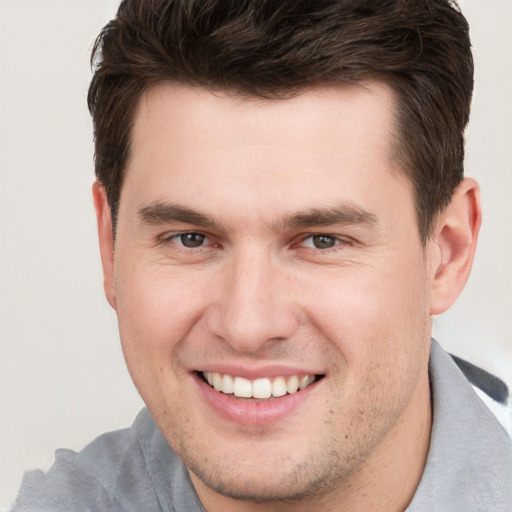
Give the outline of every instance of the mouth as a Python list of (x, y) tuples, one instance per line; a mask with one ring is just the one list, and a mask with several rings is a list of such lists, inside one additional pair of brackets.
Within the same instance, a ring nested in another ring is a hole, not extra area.
[(270, 400), (296, 394), (322, 379), (324, 375), (311, 374), (284, 376), (278, 376), (271, 378), (259, 378), (254, 380), (250, 380), (242, 377), (207, 371), (198, 371), (197, 374), (201, 380), (215, 390), (219, 392), (237, 399), (243, 400), (256, 401)]

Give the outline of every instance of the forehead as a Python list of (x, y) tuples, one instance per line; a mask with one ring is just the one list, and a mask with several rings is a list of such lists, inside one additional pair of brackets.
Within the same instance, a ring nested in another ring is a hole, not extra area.
[(404, 178), (392, 156), (392, 142), (394, 138), (394, 98), (391, 89), (382, 83), (315, 88), (291, 98), (283, 99), (246, 98), (224, 92), (213, 92), (203, 88), (174, 84), (162, 84), (146, 92), (141, 99), (134, 118), (131, 151), (121, 198), (128, 192), (141, 208), (154, 201), (169, 201), (196, 206), (199, 196), (214, 206), (237, 204), (241, 210), (257, 207), (282, 208), (282, 213), (291, 208), (311, 208), (364, 198), (370, 189), (374, 195), (384, 195), (386, 182), (398, 180), (404, 189)]
[(212, 91), (204, 88), (169, 82), (152, 87), (143, 94), (136, 109), (132, 137), (132, 147), (136, 152), (141, 144), (160, 143), (154, 137), (154, 131), (165, 129), (167, 135), (176, 137), (180, 140), (191, 136), (204, 137), (204, 143), (220, 138), (227, 142), (237, 142), (245, 135), (249, 136), (255, 144), (275, 141), (275, 136), (287, 135), (292, 143), (302, 139), (314, 142), (315, 135), (331, 134), (334, 126), (337, 134), (345, 139), (350, 138), (364, 146), (369, 128), (387, 151), (395, 124), (394, 115), (395, 105), (394, 94), (390, 87), (381, 82), (373, 81), (356, 85), (348, 84), (316, 87), (294, 96), (274, 99), (242, 96), (228, 91)]

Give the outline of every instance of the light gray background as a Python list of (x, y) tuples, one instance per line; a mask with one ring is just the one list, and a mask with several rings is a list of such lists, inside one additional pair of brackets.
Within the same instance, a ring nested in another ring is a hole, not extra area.
[[(118, 0), (0, 0), (0, 422), (0, 509), (5, 508), (16, 493), (24, 469), (48, 468), (58, 446), (78, 450), (100, 433), (129, 425), (142, 404), (128, 376), (120, 350), (115, 317), (104, 299), (90, 188), (93, 178), (91, 122), (86, 108), (86, 93), (91, 74), (88, 61), (92, 40), (116, 10)], [(435, 334), (447, 349), (498, 374), (512, 386), (512, 4), (511, 0), (464, 0), (460, 3), (471, 24), (476, 66), (476, 86), (471, 124), (467, 136), (466, 173), (480, 180), (483, 195), (484, 221), (473, 274), (465, 292), (453, 310), (435, 320)]]

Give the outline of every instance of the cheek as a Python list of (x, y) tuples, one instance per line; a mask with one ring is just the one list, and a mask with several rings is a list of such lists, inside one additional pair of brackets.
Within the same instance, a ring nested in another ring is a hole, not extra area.
[(351, 268), (340, 269), (325, 278), (323, 282), (308, 286), (309, 294), (307, 309), (311, 321), (319, 331), (337, 347), (350, 365), (358, 366), (370, 362), (378, 361), (381, 366), (387, 362), (393, 365), (397, 358), (404, 359), (406, 355), (418, 349), (428, 334), (429, 311), (428, 306), (428, 291), (422, 259), (408, 257), (371, 268)]
[(348, 408), (352, 407), (352, 414), (357, 420), (353, 425), (354, 429), (364, 428), (369, 421), (377, 430), (382, 423), (398, 417), (408, 404), (421, 378), (421, 370), (426, 367), (430, 338), (428, 308), (425, 285), (418, 267), (413, 265), (414, 272), (407, 274), (412, 269), (405, 269), (402, 278), (392, 272), (379, 272), (379, 278), (352, 274), (352, 278), (345, 278), (333, 283), (328, 293), (316, 294), (311, 303), (310, 316), (312, 322), (338, 355), (341, 371), (333, 373), (333, 386), (343, 399), (330, 405), (342, 419), (346, 416)]
[(130, 273), (120, 264), (116, 282), (117, 312), (122, 349), (130, 375), (143, 399), (152, 412), (159, 417), (169, 409), (169, 404), (173, 404), (174, 409), (180, 407), (181, 401), (178, 391), (180, 387), (180, 379), (186, 377), (184, 370), (176, 366), (177, 356), (187, 335), (201, 313), (200, 293), (197, 292), (197, 283), (192, 280), (170, 275), (169, 271), (147, 271), (141, 266), (130, 267)]
[(121, 328), (125, 329), (130, 337), (136, 339), (138, 343), (149, 346), (153, 349), (174, 344), (182, 338), (202, 313), (204, 292), (204, 280), (199, 276), (192, 276), (184, 272), (179, 272), (172, 267), (168, 268), (145, 269), (142, 265), (133, 267), (127, 272), (120, 266), (118, 274), (120, 278), (116, 280), (116, 293), (118, 304), (118, 315)]

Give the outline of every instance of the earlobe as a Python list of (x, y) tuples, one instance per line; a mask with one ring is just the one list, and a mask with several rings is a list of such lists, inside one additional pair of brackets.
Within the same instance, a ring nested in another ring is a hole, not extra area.
[(434, 255), (432, 259), (431, 278), (432, 279), (430, 313), (434, 315), (440, 314), (449, 309), (463, 290), (471, 271), (481, 220), (481, 210), (479, 186), (476, 181), (470, 178), (465, 178), (455, 192), (450, 203), (439, 217), (432, 240)]
[(103, 270), (104, 280), (104, 288), (107, 300), (112, 307), (116, 310), (116, 299), (114, 283), (114, 246), (112, 222), (110, 207), (106, 195), (106, 191), (100, 182), (95, 181), (92, 188), (95, 209), (96, 213), (100, 252)]

